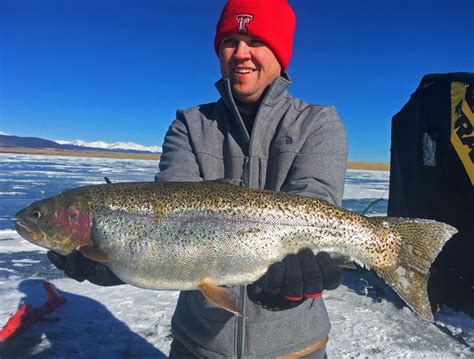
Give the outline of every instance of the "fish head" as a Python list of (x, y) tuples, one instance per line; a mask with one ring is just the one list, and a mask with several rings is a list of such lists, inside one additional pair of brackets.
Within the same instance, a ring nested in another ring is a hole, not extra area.
[(19, 211), (15, 216), (15, 229), (23, 238), (37, 245), (54, 251), (63, 255), (69, 254), (75, 249), (82, 245), (86, 245), (90, 243), (91, 224), (91, 218), (88, 207), (88, 200), (83, 196), (79, 195), (73, 190), (63, 192), (63, 193), (57, 196), (41, 200), (34, 202), (27, 207)]

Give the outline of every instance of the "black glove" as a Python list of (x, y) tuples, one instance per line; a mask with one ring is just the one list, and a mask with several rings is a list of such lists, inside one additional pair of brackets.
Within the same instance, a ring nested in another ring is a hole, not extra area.
[(275, 263), (271, 265), (265, 275), (255, 282), (247, 286), (247, 292), (250, 299), (254, 302), (269, 310), (275, 311), (289, 309), (295, 307), (303, 302), (307, 298), (317, 298), (321, 296), (324, 289), (329, 290), (337, 288), (342, 283), (342, 271), (334, 262), (327, 252), (320, 252), (316, 255), (309, 249), (303, 249), (297, 254), (289, 254), (280, 262)]
[(67, 276), (81, 282), (87, 279), (89, 281), (97, 285), (106, 286), (112, 286), (124, 284), (108, 267), (101, 263), (89, 259), (84, 256), (78, 251), (74, 250), (70, 255), (64, 256), (52, 251), (47, 251), (47, 257), (59, 270), (63, 270)]

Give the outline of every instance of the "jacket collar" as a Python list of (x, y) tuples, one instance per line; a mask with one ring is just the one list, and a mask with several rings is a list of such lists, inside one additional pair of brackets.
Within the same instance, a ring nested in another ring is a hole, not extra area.
[[(275, 106), (279, 101), (282, 98), (287, 96), (287, 87), (291, 84), (291, 80), (289, 76), (286, 72), (283, 72), (282, 75), (275, 79), (270, 86), (263, 99), (261, 105), (264, 104), (271, 106)], [(225, 105), (231, 109), (235, 107), (235, 102), (232, 95), (230, 80), (227, 78), (221, 78), (215, 85)]]

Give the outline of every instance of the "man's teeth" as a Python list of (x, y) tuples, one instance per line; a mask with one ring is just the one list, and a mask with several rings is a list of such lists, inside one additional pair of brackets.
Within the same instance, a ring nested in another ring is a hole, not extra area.
[(234, 69), (234, 72), (237, 73), (244, 74), (249, 73), (255, 71), (251, 69)]

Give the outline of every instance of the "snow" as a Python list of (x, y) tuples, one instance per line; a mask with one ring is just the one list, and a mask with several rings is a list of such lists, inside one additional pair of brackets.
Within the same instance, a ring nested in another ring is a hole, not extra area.
[(388, 199), (388, 191), (389, 171), (349, 170), (347, 172), (344, 194), (344, 199), (363, 199), (370, 198), (375, 199), (379, 198)]
[[(42, 287), (43, 280), (47, 280), (54, 284), (61, 295), (69, 300), (48, 316), (50, 321), (36, 323), (19, 336), (0, 344), (0, 358), (21, 358), (33, 356), (43, 358), (114, 358), (119, 357), (164, 358), (168, 354), (171, 341), (170, 322), (179, 292), (145, 290), (126, 285), (111, 287), (100, 287), (87, 282), (79, 283), (66, 277), (47, 260), (45, 250), (22, 239), (11, 227), (11, 214), (45, 191), (49, 195), (80, 184), (99, 182), (105, 174), (115, 181), (152, 179), (157, 163), (116, 160), (101, 161), (61, 158), (33, 157), (13, 155), (2, 157), (0, 167), (0, 191), (9, 192), (14, 185), (27, 186), (28, 195), (24, 198), (18, 195), (17, 202), (8, 202), (12, 209), (1, 203), (13, 196), (2, 196), (0, 200), (0, 216), (5, 216), (7, 226), (0, 230), (0, 328), (17, 311), (22, 302), (38, 307), (46, 301), (46, 295)], [(330, 358), (385, 358), (389, 357), (414, 358), (474, 358), (474, 320), (465, 314), (446, 308), (435, 314), (436, 323), (432, 324), (425, 321), (405, 306), (395, 293), (370, 272), (354, 272), (346, 271), (343, 284), (337, 290), (325, 292), (325, 302), (333, 324), (327, 349)], [(383, 215), (386, 209), (389, 172), (348, 171), (344, 204), (359, 210), (376, 198), (384, 198), (382, 202), (373, 208), (373, 214)], [(31, 176), (26, 180), (15, 172), (28, 171)]]
[[(120, 357), (164, 357), (168, 354), (171, 341), (170, 321), (179, 292), (145, 290), (126, 285), (111, 287), (100, 287), (87, 282), (80, 283), (63, 277), (62, 273), (53, 267), (45, 257), (45, 250), (23, 240), (12, 230), (2, 230), (0, 234), (0, 268), (8, 271), (0, 271), (0, 326), (4, 325), (9, 317), (15, 313), (22, 302), (39, 307), (47, 299), (41, 285), (44, 279), (49, 280), (68, 301), (48, 316), (58, 321), (36, 323), (20, 336), (0, 344), (0, 358), (38, 355), (45, 357), (109, 358)], [(347, 357), (387, 357), (446, 358), (473, 357), (473, 352), (465, 345), (458, 342), (434, 325), (423, 320), (390, 294), (379, 303), (373, 296), (360, 294), (361, 279), (353, 273), (346, 271), (344, 282), (337, 290), (325, 292), (325, 302), (331, 318), (332, 326), (327, 355), (334, 358)], [(438, 323), (452, 333), (464, 336), (472, 347), (474, 343), (474, 321), (464, 314), (447, 310), (438, 315)], [(14, 266), (20, 260), (24, 267)]]

